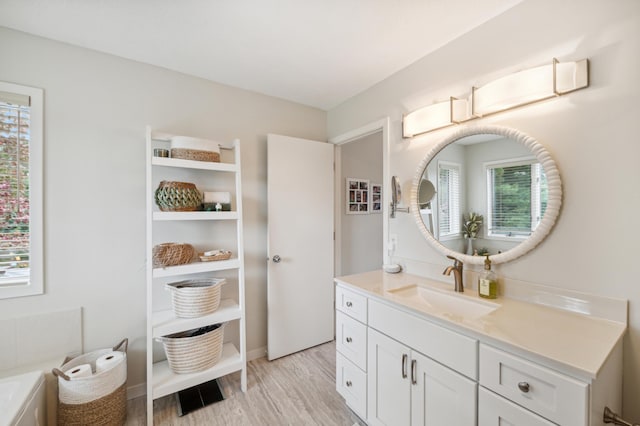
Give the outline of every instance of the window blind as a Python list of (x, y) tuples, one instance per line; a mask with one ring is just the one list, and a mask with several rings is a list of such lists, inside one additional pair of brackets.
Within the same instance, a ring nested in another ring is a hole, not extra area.
[(29, 97), (16, 95), (7, 98), (7, 92), (0, 92), (0, 266), (27, 267), (29, 260), (29, 143), (30, 139), (29, 130), (30, 124)]
[(460, 166), (453, 164), (440, 162), (438, 166), (438, 185), (439, 189), (438, 194), (438, 215), (439, 237), (456, 235), (460, 233)]
[(490, 218), (488, 226), (490, 235), (501, 235), (511, 237), (525, 236), (530, 235), (540, 222), (545, 209), (547, 200), (546, 179), (541, 165), (536, 162), (527, 164), (505, 165), (495, 165), (487, 168), (488, 176), (488, 187), (490, 214)]

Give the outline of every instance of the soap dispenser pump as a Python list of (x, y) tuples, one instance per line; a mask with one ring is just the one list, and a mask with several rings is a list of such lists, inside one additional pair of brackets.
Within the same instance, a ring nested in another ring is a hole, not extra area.
[(478, 281), (478, 293), (480, 297), (489, 299), (493, 299), (497, 298), (497, 276), (494, 271), (491, 270), (491, 261), (488, 254), (484, 262), (484, 271), (480, 275)]

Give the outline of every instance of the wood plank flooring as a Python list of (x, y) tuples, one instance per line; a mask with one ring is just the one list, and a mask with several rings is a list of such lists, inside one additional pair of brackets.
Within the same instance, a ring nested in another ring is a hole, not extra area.
[[(348, 426), (365, 424), (347, 407), (343, 399), (335, 389), (335, 342), (331, 342), (270, 362), (263, 358), (248, 363), (248, 390), (243, 394), (240, 389), (240, 374), (233, 374), (218, 380), (226, 400), (200, 409), (182, 417), (178, 417), (175, 396), (171, 395), (154, 401), (154, 425), (201, 425), (214, 426), (218, 425), (231, 426), (325, 425)], [(145, 397), (129, 400), (127, 426), (145, 425)]]

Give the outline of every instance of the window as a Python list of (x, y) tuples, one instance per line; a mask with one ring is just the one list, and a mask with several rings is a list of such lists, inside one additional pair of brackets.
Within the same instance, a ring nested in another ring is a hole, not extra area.
[(543, 169), (538, 161), (534, 159), (518, 159), (507, 161), (486, 164), (487, 178), (488, 208), (488, 230), (489, 236), (519, 239), (524, 239), (532, 233), (539, 224), (545, 211), (548, 198), (548, 191), (546, 179)]
[(42, 90), (13, 84), (0, 82), (0, 298), (5, 298), (39, 294), (43, 293), (42, 168), (42, 149), (43, 97)]
[(453, 238), (459, 236), (461, 230), (460, 225), (460, 164), (441, 161), (438, 164), (438, 217), (439, 239)]

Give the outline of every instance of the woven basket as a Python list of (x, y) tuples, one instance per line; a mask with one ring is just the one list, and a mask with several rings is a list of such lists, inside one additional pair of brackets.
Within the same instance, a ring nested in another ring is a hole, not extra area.
[(180, 148), (171, 148), (171, 157), (173, 158), (191, 160), (197, 161), (216, 162), (220, 162), (220, 154), (217, 152)]
[(202, 202), (202, 193), (196, 188), (195, 184), (187, 182), (161, 181), (155, 192), (155, 201), (161, 211), (194, 211), (200, 209)]
[[(125, 425), (127, 400), (126, 393), (127, 365), (126, 352), (129, 339), (125, 339), (113, 348), (98, 350), (71, 359), (67, 359), (60, 368), (54, 368), (52, 372), (58, 379), (58, 396), (57, 423), (61, 425)], [(83, 364), (90, 364), (94, 371), (97, 359), (114, 351), (119, 351), (124, 353), (122, 360), (112, 367), (103, 371), (94, 373), (87, 377), (77, 377), (71, 378), (63, 371), (68, 371)]]
[(174, 373), (179, 374), (183, 374), (201, 371), (208, 369), (218, 363), (222, 355), (223, 341), (224, 323), (222, 323), (157, 338), (157, 340), (163, 343), (169, 366)]
[(190, 263), (195, 253), (194, 247), (189, 244), (183, 243), (163, 243), (153, 247), (152, 253), (153, 257), (153, 265), (155, 268), (162, 267), (180, 265)]
[(188, 280), (171, 283), (167, 283), (164, 287), (172, 291), (172, 303), (174, 314), (179, 318), (195, 318), (215, 312), (218, 308), (220, 303), (221, 289), (226, 280), (222, 279), (210, 278), (211, 279)]
[(217, 254), (213, 255), (205, 256), (204, 253), (198, 253), (199, 258), (202, 262), (215, 261), (227, 260), (230, 259), (232, 254), (231, 251), (224, 250), (220, 250)]

